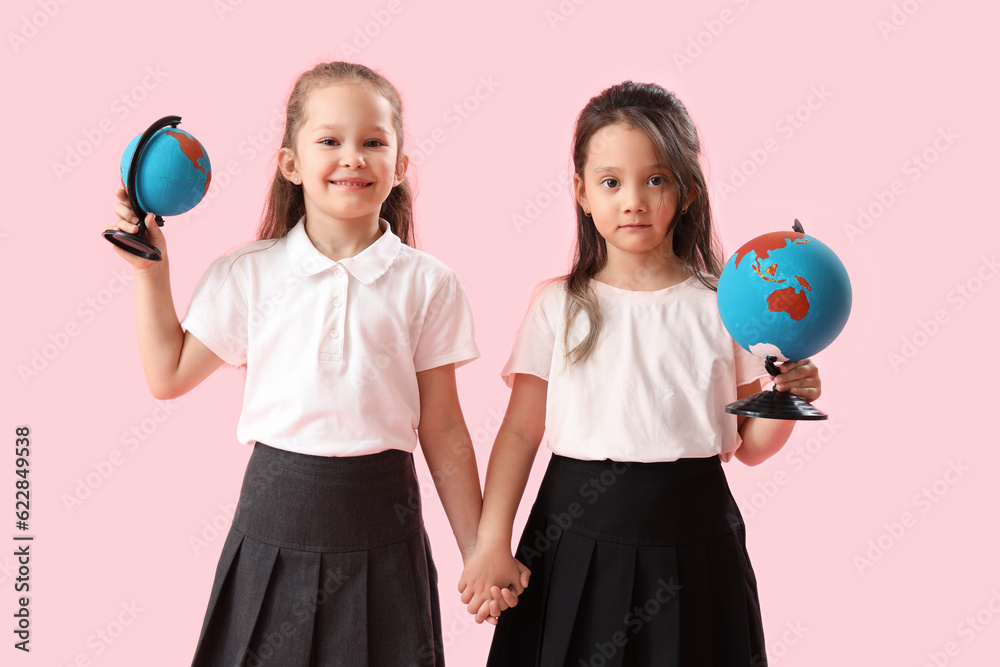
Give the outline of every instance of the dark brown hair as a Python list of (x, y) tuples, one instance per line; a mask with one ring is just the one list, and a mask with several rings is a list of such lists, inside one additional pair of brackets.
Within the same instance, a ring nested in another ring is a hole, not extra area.
[[(393, 112), (393, 125), (397, 136), (399, 156), (403, 154), (402, 104), (398, 91), (388, 80), (364, 65), (345, 62), (320, 63), (300, 76), (294, 86), (287, 103), (285, 128), (281, 147), (294, 149), (296, 138), (305, 118), (306, 105), (312, 91), (330, 84), (356, 82), (365, 85), (389, 101)], [(283, 238), (305, 213), (304, 197), (301, 186), (292, 183), (283, 176), (279, 167), (275, 172), (257, 233), (257, 240)], [(381, 208), (380, 217), (387, 219), (393, 233), (408, 245), (413, 246), (412, 193), (406, 178), (393, 188)]]
[[(673, 232), (672, 245), (675, 257), (707, 287), (714, 290), (723, 265), (720, 246), (713, 227), (707, 188), (699, 160), (701, 148), (697, 130), (686, 109), (673, 93), (658, 85), (626, 81), (608, 88), (589, 100), (577, 119), (574, 137), (573, 161), (576, 174), (582, 179), (591, 139), (603, 127), (619, 124), (643, 131), (651, 143), (660, 163), (668, 165), (680, 204), (666, 233)], [(565, 276), (568, 298), (566, 303), (567, 323), (566, 335), (567, 357), (574, 363), (582, 362), (592, 354), (600, 333), (602, 321), (597, 299), (590, 282), (605, 266), (607, 259), (606, 242), (577, 201), (576, 207), (577, 227), (576, 255), (570, 273)], [(591, 322), (588, 334), (578, 345), (569, 350), (569, 325), (582, 310)], [(682, 205), (693, 196), (685, 212)]]

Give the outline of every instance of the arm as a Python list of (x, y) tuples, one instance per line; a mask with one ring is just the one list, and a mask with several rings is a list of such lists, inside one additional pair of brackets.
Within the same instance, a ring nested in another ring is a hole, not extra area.
[(420, 404), (419, 442), (464, 560), (474, 551), (476, 540), (476, 531), (481, 515), (482, 499), (474, 449), (462, 412), (457, 391), (454, 363), (417, 373)]
[[(483, 510), (477, 537), (475, 554), (468, 562), (459, 584), (459, 589), (470, 613), (477, 613), (477, 623), (486, 617), (482, 602), (490, 600), (490, 587), (513, 585), (515, 594), (522, 593), (530, 574), (527, 570), (519, 571), (518, 564), (511, 554), (513, 523), (536, 453), (544, 432), (547, 382), (533, 375), (516, 374), (506, 413), (493, 445), (486, 478)], [(493, 599), (498, 597), (494, 590)]]
[[(768, 419), (738, 416), (738, 429), (743, 441), (734, 454), (737, 459), (748, 465), (758, 465), (778, 452), (788, 440), (796, 422), (791, 420)], [(821, 384), (817, 367), (808, 359), (798, 361), (788, 362), (780, 366), (781, 374), (775, 378), (775, 387), (780, 391), (788, 391), (808, 401), (816, 400), (821, 395)], [(742, 385), (737, 388), (737, 395), (740, 400), (761, 390), (759, 380), (746, 385)]]
[[(174, 398), (190, 391), (221, 365), (223, 361), (191, 334), (183, 331), (176, 314), (169, 283), (169, 262), (163, 235), (150, 212), (146, 219), (147, 239), (162, 252), (162, 260), (158, 262), (141, 258), (115, 246), (114, 250), (132, 265), (135, 277), (137, 326), (139, 350), (150, 392), (157, 399)], [(118, 190), (117, 195), (119, 202), (114, 209), (119, 218), (114, 225), (118, 228), (133, 234), (138, 227), (130, 221), (134, 217), (124, 190)]]

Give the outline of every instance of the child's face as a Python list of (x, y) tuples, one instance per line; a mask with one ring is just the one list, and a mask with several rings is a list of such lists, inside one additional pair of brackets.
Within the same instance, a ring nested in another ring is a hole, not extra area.
[(651, 142), (642, 130), (619, 124), (604, 126), (591, 137), (582, 178), (575, 174), (574, 184), (578, 201), (584, 210), (590, 213), (597, 231), (607, 241), (610, 255), (615, 249), (629, 253), (646, 253), (666, 242), (671, 242), (666, 233), (678, 207), (678, 195), (667, 165), (659, 164)]
[(305, 118), (299, 130), (294, 151), (282, 149), (279, 159), (286, 176), (292, 180), (299, 178), (304, 194), (307, 218), (324, 217), (344, 222), (374, 222), (392, 187), (402, 179), (406, 166), (406, 158), (398, 155), (398, 141), (393, 125), (393, 114), (390, 102), (382, 96), (357, 83), (338, 83), (314, 90), (309, 96), (305, 109)]

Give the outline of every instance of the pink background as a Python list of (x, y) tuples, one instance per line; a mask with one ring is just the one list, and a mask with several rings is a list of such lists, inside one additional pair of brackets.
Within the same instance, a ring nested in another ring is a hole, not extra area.
[[(186, 665), (194, 649), (218, 556), (250, 451), (234, 439), (243, 382), (234, 370), (220, 371), (188, 395), (160, 407), (146, 391), (136, 345), (131, 272), (98, 235), (111, 213), (121, 150), (160, 115), (177, 114), (209, 150), (215, 173), (210, 197), (190, 214), (167, 221), (175, 303), (180, 313), (210, 260), (253, 237), (274, 159), (284, 102), (296, 75), (320, 60), (355, 59), (381, 70), (403, 93), (420, 246), (459, 272), (475, 312), (481, 358), (458, 373), (466, 418), (483, 472), (508, 394), (498, 376), (535, 284), (566, 269), (573, 242), (572, 204), (565, 183), (573, 119), (590, 96), (621, 79), (655, 81), (679, 93), (701, 130), (719, 228), (727, 255), (756, 234), (789, 227), (795, 217), (841, 256), (856, 290), (852, 318), (839, 340), (818, 356), (829, 422), (799, 424), (785, 450), (756, 469), (731, 462), (726, 472), (746, 519), (772, 665), (987, 665), (1000, 653), (1000, 548), (992, 509), (997, 487), (995, 359), (988, 344), (997, 323), (997, 219), (986, 193), (996, 190), (997, 8), (986, 3), (897, 1), (818, 3), (713, 0), (708, 3), (587, 2), (417, 3), (409, 0), (271, 4), (225, 0), (156, 4), (14, 0), (2, 9), (6, 214), (0, 224), (0, 268), (4, 290), (4, 348), (0, 512), (0, 661), (5, 664)], [(462, 562), (422, 460), (427, 520), (441, 581), (447, 657), (452, 665), (483, 664), (492, 630), (472, 623), (454, 591)], [(31, 426), (31, 654), (14, 650), (14, 429)], [(518, 534), (548, 455), (542, 448), (515, 529)], [(78, 489), (89, 496), (67, 508)]]

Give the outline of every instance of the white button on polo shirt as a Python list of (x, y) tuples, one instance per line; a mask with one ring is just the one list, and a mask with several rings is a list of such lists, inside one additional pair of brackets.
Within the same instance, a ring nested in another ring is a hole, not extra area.
[(464, 290), (453, 272), (436, 258), (406, 245), (381, 220), (382, 237), (355, 256), (334, 262), (313, 246), (300, 219), (282, 239), (253, 242), (224, 255), (210, 266), (195, 290), (182, 326), (226, 362), (235, 366), (247, 366), (244, 402), (236, 437), (246, 445), (258, 441), (274, 447), (307, 454), (353, 456), (393, 449), (414, 451), (420, 414), (416, 373), (450, 363), (462, 365), (478, 357), (472, 315)]

